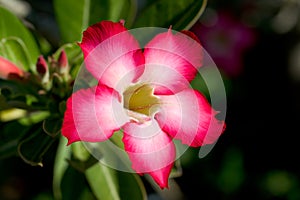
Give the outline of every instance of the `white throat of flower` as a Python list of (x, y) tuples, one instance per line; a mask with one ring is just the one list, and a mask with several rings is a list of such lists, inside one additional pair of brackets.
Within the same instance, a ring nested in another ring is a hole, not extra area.
[(139, 123), (143, 123), (150, 120), (153, 115), (157, 110), (159, 107), (160, 102), (159, 97), (157, 97), (154, 93), (154, 88), (149, 84), (135, 84), (135, 85), (128, 87), (123, 94), (123, 105), (127, 112), (127, 114), (130, 118), (132, 120)]

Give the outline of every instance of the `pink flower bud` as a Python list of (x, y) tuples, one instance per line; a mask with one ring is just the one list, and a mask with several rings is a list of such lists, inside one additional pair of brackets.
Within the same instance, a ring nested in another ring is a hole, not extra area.
[(67, 56), (65, 51), (63, 50), (62, 50), (59, 56), (58, 61), (59, 71), (61, 74), (65, 74), (68, 73), (69, 70), (69, 66)]
[(66, 53), (64, 50), (62, 50), (58, 59), (58, 63), (60, 67), (67, 67), (68, 65), (68, 61)]
[(36, 65), (36, 69), (39, 74), (43, 76), (48, 70), (48, 65), (46, 61), (42, 55), (41, 54), (38, 58)]
[(38, 73), (39, 74), (41, 79), (41, 83), (44, 84), (48, 83), (49, 79), (49, 70), (48, 65), (46, 61), (42, 55), (41, 54), (38, 58), (36, 65), (36, 69)]
[(3, 79), (11, 79), (12, 77), (16, 78), (17, 77), (19, 78), (24, 76), (24, 71), (23, 71), (20, 69), (14, 64), (8, 60), (0, 56), (0, 78)]

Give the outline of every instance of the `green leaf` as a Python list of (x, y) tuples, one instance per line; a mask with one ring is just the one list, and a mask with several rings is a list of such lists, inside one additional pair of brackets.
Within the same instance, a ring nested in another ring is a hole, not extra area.
[(74, 168), (84, 173), (84, 172), (96, 163), (98, 162), (94, 157), (90, 155), (90, 153), (86, 148), (82, 142), (76, 142), (71, 145), (72, 153), (73, 156), (72, 159), (68, 160), (69, 164)]
[(84, 174), (69, 166), (65, 172), (62, 179), (61, 183), (62, 199), (63, 200), (92, 200), (96, 199), (91, 197), (94, 197), (91, 195), (87, 195), (87, 193), (91, 193), (86, 182)]
[(90, 155), (88, 151), (85, 147), (83, 143), (81, 142), (77, 142), (72, 144), (72, 151), (74, 155), (75, 158), (83, 162), (87, 161), (90, 157)]
[[(226, 99), (223, 99), (226, 97), (225, 92), (230, 93), (231, 83), (232, 85), (231, 80), (230, 80), (221, 74), (220, 73), (217, 67), (213, 64), (207, 65), (206, 64), (198, 70), (200, 71), (199, 72), (195, 78), (191, 83), (192, 88), (198, 90), (207, 98), (210, 103), (212, 99), (215, 100), (215, 105), (221, 105), (225, 103), (226, 103)], [(205, 57), (209, 58), (209, 56), (205, 54)], [(212, 62), (214, 61), (210, 61), (208, 62)]]
[(33, 100), (38, 98), (34, 98), (36, 97), (41, 97), (38, 93), (38, 88), (34, 87), (33, 86), (30, 82), (23, 82), (19, 81), (7, 80), (0, 79), (0, 94), (6, 97), (8, 102), (8, 100), (16, 100), (16, 98), (18, 98), (23, 97), (26, 103), (26, 99), (30, 98)]
[(168, 183), (169, 187), (168, 189), (164, 189), (162, 190), (159, 186), (153, 179), (149, 174), (145, 174), (145, 178), (150, 184), (156, 193), (160, 198), (158, 199), (164, 199), (168, 200), (169, 199), (185, 199), (185, 197), (179, 186), (173, 178), (169, 178)]
[(29, 52), (23, 41), (19, 38), (15, 37), (6, 37), (8, 38), (3, 38), (0, 42), (0, 55), (1, 55), (6, 58), (17, 66), (25, 71), (28, 71), (30, 68), (31, 63), (30, 62), (30, 57)]
[(171, 0), (153, 0), (139, 13), (133, 27), (158, 27), (169, 28), (171, 25), (174, 30), (180, 30), (187, 29), (191, 28), (193, 24), (197, 21), (203, 12), (206, 5), (207, 0), (175, 0), (177, 1)]
[(124, 144), (122, 140), (123, 136), (123, 133), (120, 129), (119, 131), (115, 131), (113, 135), (110, 137), (110, 141), (111, 141), (120, 148), (124, 149)]
[(143, 200), (147, 199), (147, 195), (146, 190), (141, 179), (137, 174), (133, 173), (128, 173), (119, 171), (118, 173), (118, 177), (120, 192), (120, 196), (122, 200), (129, 200), (133, 199), (138, 200)]
[[(209, 100), (210, 98), (209, 91), (206, 84), (204, 78), (203, 80), (203, 75), (202, 75), (198, 73), (197, 73), (196, 77), (192, 80), (191, 84), (192, 88), (193, 88), (199, 91)], [(209, 77), (212, 78), (214, 77)], [(205, 73), (204, 75), (206, 75)]]
[(135, 16), (136, 10), (136, 5), (134, 0), (77, 0), (75, 4), (73, 0), (54, 0), (54, 9), (56, 14), (58, 25), (59, 25), (62, 42), (66, 43), (79, 41), (81, 40), (82, 32), (90, 25), (98, 22), (102, 20), (107, 20), (118, 21), (121, 19), (125, 19), (126, 23), (131, 24)]
[[(18, 120), (22, 125), (27, 125), (29, 126), (35, 124), (39, 122), (41, 122), (46, 119), (50, 115), (49, 111), (35, 111), (37, 112), (32, 112), (28, 113), (25, 117)], [(41, 126), (42, 128), (42, 123)]]
[(0, 136), (0, 159), (3, 159), (8, 157), (17, 155), (17, 148), (18, 144), (20, 137), (21, 139), (28, 129), (28, 127), (25, 127), (23, 126), (19, 123), (15, 121), (11, 121), (13, 122), (0, 123), (0, 131), (1, 129)]
[(147, 195), (146, 190), (141, 179), (137, 174), (119, 171), (116, 171), (99, 162), (90, 168), (86, 170), (85, 174), (88, 181), (93, 192), (98, 199), (105, 200), (116, 199), (129, 200), (133, 199), (138, 200), (142, 200), (147, 199)]
[(32, 131), (32, 133), (30, 133), (30, 136), (23, 140), (19, 142), (18, 147), (18, 153), (21, 158), (27, 163), (33, 166), (43, 166), (42, 161), (45, 154), (51, 146), (55, 140), (55, 138), (51, 137), (43, 132), (43, 130), (39, 127), (41, 127), (41, 123), (37, 123), (39, 124), (34, 125), (29, 132)]
[(182, 176), (182, 169), (180, 161), (180, 159), (176, 160), (175, 159), (174, 165), (169, 176), (169, 178), (176, 178)]
[(89, 10), (90, 0), (77, 0), (75, 4), (73, 0), (63, 0), (65, 1), (58, 0), (54, 0), (54, 7), (57, 19), (58, 24), (60, 29), (61, 38), (63, 42), (72, 42), (79, 41), (81, 37), (82, 30), (86, 28), (88, 25), (88, 14)]
[(18, 140), (16, 139), (9, 141), (3, 144), (1, 144), (0, 149), (0, 159), (3, 159), (17, 154), (16, 151), (17, 153), (16, 148), (17, 150)]
[[(5, 105), (7, 106), (6, 109), (4, 104), (4, 106), (0, 104), (0, 121), (2, 122), (6, 122), (16, 120), (25, 117), (27, 114), (26, 110), (15, 108), (10, 108), (10, 106), (9, 104)], [(2, 111), (2, 107), (4, 107), (3, 109)]]
[[(37, 58), (39, 55), (39, 50), (37, 45), (36, 42), (31, 34), (15, 15), (14, 15), (4, 8), (0, 6), (0, 41), (4, 38), (17, 38), (23, 42), (19, 42), (19, 44), (23, 45), (23, 43), (27, 50), (30, 67), (31, 70), (35, 71), (35, 65)], [(23, 57), (22, 55), (18, 55), (17, 58), (19, 57)], [(11, 51), (15, 51), (14, 47)], [(26, 67), (26, 63), (25, 65), (22, 67)], [(0, 55), (2, 55), (1, 53), (0, 51)], [(16, 52), (19, 53), (19, 51)]]
[(62, 199), (61, 182), (66, 171), (69, 165), (68, 164), (67, 159), (70, 159), (71, 155), (71, 148), (67, 146), (67, 139), (64, 137), (60, 137), (60, 141), (57, 150), (54, 165), (53, 185), (53, 192), (55, 199)]
[(62, 119), (59, 117), (50, 117), (46, 119), (43, 122), (43, 128), (44, 132), (48, 134), (49, 136), (53, 137), (57, 136), (60, 132), (62, 124)]
[(69, 160), (68, 161), (69, 165), (71, 166), (78, 171), (82, 172), (83, 173), (92, 166), (96, 163), (98, 162), (98, 160), (91, 156), (87, 159), (89, 160), (83, 161), (76, 159), (78, 158), (73, 158)]
[[(90, 24), (93, 24), (98, 22), (101, 20), (109, 20), (114, 21), (116, 22), (122, 20), (120, 19), (124, 19), (127, 25), (129, 26), (133, 21), (135, 17), (137, 9), (137, 5), (136, 0), (91, 0), (90, 15)], [(101, 15), (98, 15), (100, 11)]]
[(59, 113), (62, 115), (64, 115), (64, 113), (66, 109), (66, 101), (61, 101), (59, 104)]
[(97, 198), (97, 199), (106, 200), (120, 200), (119, 192), (119, 188), (117, 175), (115, 170), (108, 167), (104, 165), (99, 162), (93, 166), (86, 170), (85, 174), (88, 182), (93, 192)]
[[(207, 0), (194, 0), (183, 12), (182, 16), (181, 17), (177, 22), (176, 20), (172, 28), (176, 30), (187, 30), (191, 28), (197, 21), (203, 13), (205, 9), (207, 4)], [(186, 3), (187, 5), (187, 1), (183, 1)]]

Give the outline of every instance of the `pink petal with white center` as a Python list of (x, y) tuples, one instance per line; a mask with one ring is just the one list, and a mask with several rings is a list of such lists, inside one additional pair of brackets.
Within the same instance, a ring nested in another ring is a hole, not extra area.
[(129, 120), (124, 112), (123, 107), (118, 99), (119, 97), (117, 93), (114, 90), (103, 85), (99, 85), (99, 86), (91, 88), (86, 89), (82, 89), (76, 92), (68, 99), (67, 104), (67, 108), (64, 117), (62, 128), (62, 134), (69, 140), (68, 144), (78, 141), (96, 142), (103, 141), (107, 139), (112, 135), (114, 131), (119, 130), (121, 126), (125, 124)]
[(14, 64), (8, 60), (0, 56), (0, 78), (3, 79), (9, 79), (15, 77), (22, 77), (24, 76), (24, 72), (20, 69)]
[(215, 116), (218, 113), (212, 109), (210, 105), (204, 96), (199, 92), (195, 90), (190, 89), (186, 89), (174, 95), (163, 95), (159, 96), (161, 103), (161, 109), (155, 116), (161, 128), (173, 138), (181, 140), (183, 144), (186, 144), (193, 147), (198, 147), (202, 145), (214, 143), (219, 137), (224, 130), (225, 125), (223, 121), (217, 120)]
[(85, 64), (87, 68), (92, 75), (103, 84), (115, 89), (121, 93), (123, 92), (125, 85), (128, 85), (141, 75), (143, 71), (144, 57), (137, 41), (128, 31), (121, 22), (115, 23), (108, 21), (103, 21), (91, 26), (83, 33), (83, 38), (80, 46), (83, 52), (85, 60)]
[(148, 122), (142, 124), (132, 123), (128, 123), (123, 127), (124, 131), (124, 135), (123, 139), (125, 151), (127, 152), (132, 163), (132, 168), (138, 173), (148, 173), (156, 181), (158, 185), (162, 188), (168, 187), (168, 178), (172, 168), (175, 157), (175, 146), (169, 136), (161, 130), (155, 120), (152, 120)]
[(202, 47), (199, 42), (187, 35), (192, 35), (192, 33), (186, 34), (181, 33), (177, 33), (173, 34), (171, 30), (167, 32), (159, 34), (150, 41), (145, 47), (144, 53), (145, 57), (145, 70), (142, 76), (139, 80), (142, 82), (148, 82), (152, 83), (156, 86), (155, 90), (155, 94), (168, 94), (175, 93), (184, 89), (188, 87), (191, 80), (193, 80), (197, 72), (197, 69), (202, 66), (203, 51)]

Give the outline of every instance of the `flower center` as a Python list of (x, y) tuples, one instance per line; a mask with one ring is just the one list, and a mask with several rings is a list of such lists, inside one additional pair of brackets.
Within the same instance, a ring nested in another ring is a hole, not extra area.
[(153, 94), (153, 90), (154, 90), (150, 85), (146, 84), (142, 85), (143, 84), (139, 84), (132, 86), (128, 87), (124, 93), (123, 92), (124, 107), (130, 111), (131, 111), (149, 116), (154, 112), (154, 106), (159, 104), (159, 98)]

